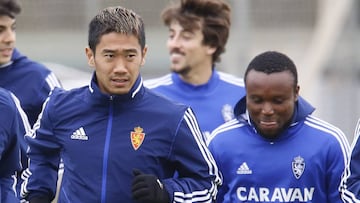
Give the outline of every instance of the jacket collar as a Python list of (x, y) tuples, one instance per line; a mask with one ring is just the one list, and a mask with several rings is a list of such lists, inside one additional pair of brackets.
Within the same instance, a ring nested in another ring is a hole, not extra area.
[(122, 102), (126, 103), (127, 102), (131, 102), (141, 97), (144, 93), (145, 88), (143, 86), (143, 80), (141, 76), (139, 75), (135, 82), (133, 86), (128, 93), (119, 95), (111, 95), (103, 93), (101, 91), (98, 85), (96, 75), (94, 71), (89, 87), (88, 85), (89, 92), (90, 96), (94, 99), (90, 99), (96, 103), (100, 103), (105, 101), (109, 101), (111, 100), (117, 102)]

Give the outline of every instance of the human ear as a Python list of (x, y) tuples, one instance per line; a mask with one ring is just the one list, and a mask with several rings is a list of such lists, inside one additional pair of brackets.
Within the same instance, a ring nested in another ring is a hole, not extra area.
[(146, 60), (145, 61), (148, 47), (146, 45), (142, 51), (142, 57), (141, 66), (143, 66), (144, 65)]
[(94, 58), (94, 54), (92, 50), (88, 47), (87, 48), (86, 46), (85, 51), (88, 61), (88, 65), (92, 67), (96, 66), (95, 65)]

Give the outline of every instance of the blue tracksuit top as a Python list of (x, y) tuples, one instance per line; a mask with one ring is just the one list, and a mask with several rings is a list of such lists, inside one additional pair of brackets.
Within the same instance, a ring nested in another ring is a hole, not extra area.
[[(51, 95), (46, 103), (40, 119), (34, 126), (34, 135), (26, 137), (29, 147), (28, 155), (30, 161), (29, 168), (24, 174), (28, 175), (27, 184), (23, 193), (28, 193), (27, 199), (37, 195), (45, 195), (53, 198), (55, 194), (58, 168), (60, 156), (64, 163), (64, 171), (59, 198), (60, 203), (65, 202), (104, 203), (121, 202), (132, 203), (131, 192), (131, 185), (133, 177), (132, 170), (136, 168), (144, 172), (158, 176), (169, 193), (172, 202), (193, 201), (209, 202), (216, 195), (217, 187), (221, 182), (215, 163), (203, 139), (194, 115), (189, 107), (182, 105), (176, 104), (156, 94), (144, 87), (140, 76), (128, 94), (112, 96), (101, 93), (97, 85), (94, 73), (91, 85), (67, 91), (56, 88)], [(178, 179), (173, 178), (174, 170), (180, 174)]]
[(197, 117), (202, 131), (205, 136), (209, 136), (212, 130), (219, 126), (221, 124), (234, 118), (233, 109), (238, 100), (245, 95), (245, 91), (243, 79), (231, 75), (214, 69), (211, 77), (206, 84), (198, 85), (193, 85), (185, 82), (180, 78), (178, 74), (173, 73), (154, 79), (144, 81), (145, 86), (165, 96), (170, 99), (190, 106), (194, 111)]
[(266, 203), (274, 202), (301, 203), (305, 202), (312, 203), (341, 203), (339, 187), (345, 164), (348, 160), (349, 146), (347, 139), (341, 130), (326, 122), (310, 115), (315, 109), (300, 96), (297, 103), (291, 125), (276, 138), (272, 140), (267, 139), (258, 134), (250, 121), (246, 108), (245, 96), (235, 107), (235, 114), (237, 118), (221, 126), (213, 131), (208, 142), (208, 146), (214, 157), (219, 169), (223, 176), (223, 184), (219, 189), (217, 202), (224, 203), (244, 202), (249, 203), (261, 202)]
[(21, 133), (20, 126), (21, 121), (14, 100), (14, 96), (8, 91), (2, 88), (0, 88), (0, 151), (0, 202), (8, 203), (12, 203), (19, 202), (19, 198), (16, 196), (16, 192), (14, 188), (13, 188), (16, 183), (15, 173), (20, 172), (21, 167), (20, 163), (19, 138)]
[(359, 119), (355, 129), (354, 138), (352, 144), (352, 148), (350, 162), (348, 163), (344, 172), (344, 177), (342, 181), (341, 189), (343, 201), (345, 203), (359, 203), (360, 201), (360, 138), (359, 140), (360, 132), (360, 119)]
[(53, 72), (52, 72), (43, 65), (37, 62), (33, 61), (29, 59), (25, 56), (20, 53), (16, 48), (14, 50), (10, 64), (6, 66), (0, 68), (0, 87), (7, 89), (14, 93), (21, 103), (22, 108), (26, 113), (31, 126), (35, 123), (41, 110), (43, 102), (45, 101), (49, 94), (51, 90), (55, 87), (60, 87), (61, 85)]

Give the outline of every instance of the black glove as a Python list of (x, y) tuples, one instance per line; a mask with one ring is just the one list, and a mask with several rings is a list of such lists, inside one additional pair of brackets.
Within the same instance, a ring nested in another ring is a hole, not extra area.
[(137, 201), (141, 202), (152, 203), (169, 203), (170, 201), (169, 195), (165, 188), (164, 188), (162, 184), (156, 176), (149, 174), (145, 174), (140, 171), (141, 170), (135, 169), (133, 170), (134, 178), (132, 182), (132, 198)]
[(29, 203), (50, 203), (51, 201), (48, 197), (42, 196), (36, 196), (32, 198), (29, 200)]

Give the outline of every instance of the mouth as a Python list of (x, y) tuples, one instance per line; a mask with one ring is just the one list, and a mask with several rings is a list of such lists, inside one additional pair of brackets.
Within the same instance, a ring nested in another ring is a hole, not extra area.
[(277, 127), (277, 122), (273, 121), (260, 121), (259, 124), (261, 127), (261, 128), (266, 129), (273, 129)]
[(116, 87), (123, 87), (127, 85), (125, 84), (127, 84), (129, 80), (127, 79), (111, 79), (111, 83)]
[(175, 52), (170, 54), (170, 59), (172, 63), (176, 63), (180, 61), (184, 56), (183, 54), (177, 52), (176, 54)]
[(0, 49), (0, 53), (4, 56), (7, 56), (8, 57), (12, 55), (13, 49), (14, 48), (2, 48), (4, 49)]

